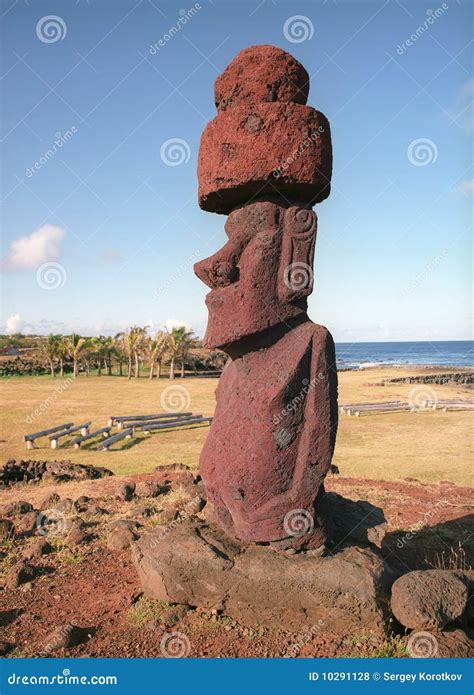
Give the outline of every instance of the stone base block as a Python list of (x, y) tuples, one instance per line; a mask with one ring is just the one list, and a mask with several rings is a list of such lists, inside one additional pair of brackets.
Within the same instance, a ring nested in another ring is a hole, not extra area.
[(379, 630), (383, 626), (387, 600), (387, 588), (383, 561), (376, 550), (368, 547), (346, 546), (334, 554), (324, 557), (316, 557), (309, 553), (287, 554), (274, 551), (268, 546), (244, 545), (231, 540), (215, 527), (197, 519), (188, 519), (171, 528), (148, 532), (132, 545), (133, 558), (145, 593), (148, 597), (208, 609), (216, 608), (245, 625), (295, 630), (316, 626), (323, 631), (344, 630), (350, 633), (365, 627)]

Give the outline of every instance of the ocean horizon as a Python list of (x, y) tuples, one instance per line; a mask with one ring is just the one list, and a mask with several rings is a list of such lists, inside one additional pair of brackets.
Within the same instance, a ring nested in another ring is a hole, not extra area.
[(336, 352), (337, 364), (339, 368), (354, 369), (375, 366), (390, 366), (419, 365), (447, 367), (474, 367), (474, 341), (469, 340), (461, 341), (399, 341), (377, 342), (336, 342)]

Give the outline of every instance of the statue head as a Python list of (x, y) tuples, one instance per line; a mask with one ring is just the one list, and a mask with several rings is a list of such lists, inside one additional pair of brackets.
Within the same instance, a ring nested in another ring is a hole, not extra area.
[(240, 206), (231, 212), (225, 225), (228, 242), (215, 254), (195, 264), (194, 268), (196, 275), (212, 289), (205, 298), (209, 314), (204, 343), (206, 347), (218, 347), (224, 350), (243, 338), (260, 333), (271, 327), (287, 322), (306, 313), (308, 296), (313, 288), (313, 261), (317, 221), (315, 213), (306, 204), (294, 205), (279, 199), (263, 199)]

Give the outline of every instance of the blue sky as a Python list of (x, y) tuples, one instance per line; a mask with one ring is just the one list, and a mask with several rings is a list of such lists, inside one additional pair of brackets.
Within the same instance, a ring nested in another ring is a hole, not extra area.
[[(152, 323), (156, 329), (167, 320), (183, 321), (201, 335), (206, 324), (205, 288), (192, 272), (192, 263), (218, 249), (224, 241), (224, 216), (201, 212), (197, 203), (196, 164), (200, 135), (207, 121), (214, 118), (213, 81), (241, 48), (268, 42), (285, 49), (303, 63), (311, 76), (309, 104), (324, 112), (331, 122), (334, 154), (333, 190), (330, 197), (316, 208), (320, 220), (315, 259), (315, 289), (308, 306), (311, 319), (328, 327), (338, 341), (465, 339), (471, 337), (472, 248), (471, 243), (472, 168), (472, 3), (464, 0), (315, 2), (273, 0), (173, 2), (154, 0), (3, 0), (2, 5), (2, 245), (3, 331), (114, 333), (132, 324)], [(167, 162), (168, 140), (179, 140), (172, 167)], [(194, 6), (192, 16), (167, 40), (168, 31)], [(42, 18), (54, 15), (53, 24)], [(150, 49), (162, 39), (159, 50)]]

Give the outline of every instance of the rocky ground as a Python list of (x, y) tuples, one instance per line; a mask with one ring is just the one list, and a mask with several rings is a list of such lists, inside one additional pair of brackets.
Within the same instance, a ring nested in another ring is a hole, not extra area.
[[(405, 656), (412, 632), (393, 619), (386, 637), (367, 629), (358, 634), (326, 634), (320, 628), (294, 633), (240, 624), (225, 615), (148, 600), (142, 593), (131, 556), (130, 545), (147, 527), (165, 527), (204, 507), (204, 491), (192, 471), (178, 465), (144, 475), (124, 478), (118, 476), (75, 482), (18, 485), (2, 492), (1, 529), (0, 651), (11, 656), (160, 657), (174, 655), (234, 657), (302, 656)], [(474, 541), (471, 490), (447, 482), (433, 486), (414, 481), (382, 482), (344, 478), (334, 475), (327, 480), (327, 489), (354, 500), (364, 500), (384, 510), (388, 525), (381, 551), (398, 575), (413, 570), (443, 569), (464, 571), (463, 577), (468, 577)], [(449, 590), (458, 591), (463, 618), (448, 616), (450, 622), (443, 633), (432, 630), (441, 655), (467, 655), (471, 647), (467, 636), (473, 608), (464, 610), (463, 588), (454, 584)]]

